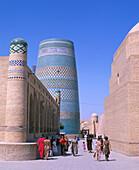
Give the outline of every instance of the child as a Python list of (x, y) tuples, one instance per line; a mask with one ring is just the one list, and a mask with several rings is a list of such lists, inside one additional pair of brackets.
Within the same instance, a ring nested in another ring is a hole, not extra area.
[(86, 148), (85, 147), (85, 142), (83, 142), (83, 149), (84, 153)]

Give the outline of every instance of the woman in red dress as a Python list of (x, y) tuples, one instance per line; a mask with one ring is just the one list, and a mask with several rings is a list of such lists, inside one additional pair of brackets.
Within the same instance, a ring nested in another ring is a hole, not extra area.
[(39, 151), (40, 157), (42, 160), (44, 153), (44, 142), (45, 138), (44, 138), (43, 134), (41, 134), (41, 138), (39, 138), (37, 142), (39, 145)]

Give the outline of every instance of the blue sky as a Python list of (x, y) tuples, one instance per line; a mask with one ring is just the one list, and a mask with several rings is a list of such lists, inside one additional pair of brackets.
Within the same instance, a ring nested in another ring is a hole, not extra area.
[(109, 79), (111, 75), (111, 66), (114, 54), (131, 28), (139, 21), (139, 0), (25, 0), (21, 1), (17, 0), (0, 0), (0, 56), (9, 56), (9, 45), (12, 40), (19, 37), (27, 41), (28, 45), (28, 63), (29, 67), (37, 63), (38, 50), (40, 41), (51, 38), (61, 38), (68, 39), (74, 42), (76, 59), (79, 87), (80, 109), (81, 118), (90, 118), (91, 114), (95, 112), (96, 114), (104, 113), (104, 100), (109, 94)]

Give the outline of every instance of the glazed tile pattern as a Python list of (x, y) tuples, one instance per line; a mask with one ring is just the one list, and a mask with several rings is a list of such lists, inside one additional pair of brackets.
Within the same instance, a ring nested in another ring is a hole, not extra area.
[(26, 64), (26, 61), (22, 60), (13, 60), (9, 61), (9, 66), (26, 66), (27, 62)]
[(23, 70), (9, 70), (8, 73), (21, 73), (26, 74), (27, 72)]
[(78, 90), (78, 85), (76, 80), (63, 79), (59, 78), (60, 79), (56, 78), (57, 79), (53, 78), (48, 79), (44, 78), (40, 78), (40, 79), (47, 89), (48, 88), (60, 88), (64, 89), (62, 88), (70, 89), (74, 89)]
[(49, 55), (49, 54), (53, 55), (54, 54), (65, 55), (69, 55), (74, 56), (74, 51), (72, 49), (62, 48), (42, 48), (39, 52), (39, 57), (45, 55)]
[(60, 66), (62, 67), (56, 66), (54, 66), (49, 67), (45, 67), (39, 68), (37, 69), (38, 73), (38, 77), (46, 78), (47, 77), (61, 77), (65, 78), (64, 77), (77, 79), (77, 75), (76, 70), (75, 68), (68, 67), (64, 67)]
[(45, 55), (38, 58), (37, 68), (48, 67), (54, 66), (63, 67), (63, 66), (68, 67), (74, 68), (76, 69), (75, 57), (70, 56), (66, 55), (60, 55), (56, 54), (54, 55)]
[(11, 45), (10, 48), (10, 54), (15, 53), (19, 53), (26, 54), (27, 52), (27, 48), (23, 45), (18, 44), (16, 45)]
[[(69, 102), (73, 101), (73, 100), (78, 102), (78, 92), (79, 91), (75, 90), (61, 89), (63, 88), (60, 89), (61, 93), (61, 100), (66, 102), (66, 104), (69, 100)], [(48, 88), (49, 91), (52, 96), (55, 96), (55, 88), (51, 89), (53, 88)]]
[(27, 79), (24, 77), (20, 77), (17, 76), (13, 77), (8, 77), (8, 79)]
[(80, 118), (79, 107), (78, 86), (78, 82), (77, 78), (76, 65), (74, 51), (74, 47), (73, 42), (67, 40), (59, 39), (51, 39), (49, 40), (45, 40), (40, 43), (38, 58), (37, 69), (36, 75), (45, 86), (53, 97), (55, 98), (55, 91), (60, 89), (61, 95), (60, 116), (60, 120), (64, 126), (64, 130), (62, 130), (62, 132), (66, 132), (66, 134), (79, 134), (80, 130)]

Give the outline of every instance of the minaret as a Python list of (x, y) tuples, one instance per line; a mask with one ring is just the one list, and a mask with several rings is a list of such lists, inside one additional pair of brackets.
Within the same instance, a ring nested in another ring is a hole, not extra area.
[(8, 74), (7, 96), (6, 116), (6, 127), (5, 138), (5, 142), (25, 142), (26, 140), (26, 136), (25, 117), (26, 109), (25, 104), (25, 100), (26, 92), (25, 94), (26, 78), (26, 74), (27, 54), (27, 43), (23, 39), (17, 38), (12, 41), (10, 45), (9, 65)]
[(93, 133), (96, 138), (97, 125), (98, 121), (98, 115), (95, 113), (94, 112), (91, 116), (91, 121), (93, 125)]
[(64, 129), (62, 130), (61, 128), (61, 132), (65, 132), (67, 134), (72, 134), (76, 135), (80, 133), (80, 114), (79, 105), (78, 86), (78, 82), (76, 66), (76, 60), (75, 55), (74, 44), (72, 41), (64, 39), (47, 39), (49, 40), (44, 40), (40, 42), (38, 58), (36, 75), (43, 84), (48, 90), (53, 97), (54, 99), (55, 97), (55, 92), (56, 90), (60, 90), (61, 97), (60, 106), (60, 122), (64, 125)]

